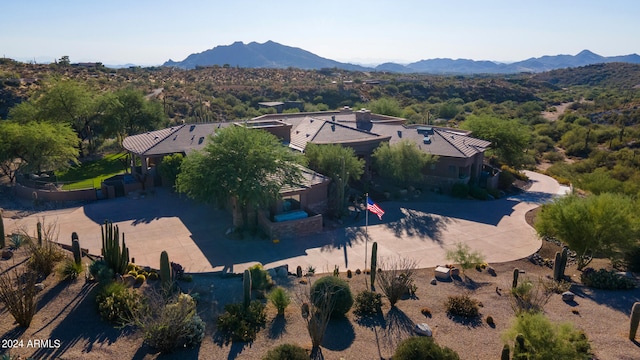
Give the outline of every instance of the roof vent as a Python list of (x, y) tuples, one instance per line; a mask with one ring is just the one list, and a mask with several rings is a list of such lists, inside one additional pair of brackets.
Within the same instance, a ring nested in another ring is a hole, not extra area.
[(158, 140), (160, 138), (158, 136), (154, 136), (154, 140)]
[(401, 138), (402, 138), (402, 132), (403, 131), (399, 130), (397, 132), (398, 137)]
[(198, 141), (198, 143), (199, 145), (203, 143), (204, 139), (204, 137), (200, 137)]
[(423, 139), (423, 143), (426, 144), (430, 144), (431, 142), (431, 138), (429, 136), (425, 136)]
[(189, 132), (190, 131), (191, 132), (195, 129), (196, 125), (191, 125), (190, 128)]
[(432, 127), (428, 126), (421, 126), (417, 127), (417, 132), (423, 134), (432, 135), (434, 132)]

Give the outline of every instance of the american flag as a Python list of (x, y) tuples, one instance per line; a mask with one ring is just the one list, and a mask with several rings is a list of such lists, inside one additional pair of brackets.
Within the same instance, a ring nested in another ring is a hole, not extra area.
[(375, 203), (368, 197), (367, 198), (367, 210), (375, 214), (379, 217), (380, 220), (382, 220), (382, 216), (383, 216), (385, 212)]

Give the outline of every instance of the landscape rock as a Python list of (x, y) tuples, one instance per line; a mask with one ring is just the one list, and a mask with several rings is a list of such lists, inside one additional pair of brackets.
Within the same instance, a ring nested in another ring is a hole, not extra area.
[(13, 254), (13, 252), (9, 250), (3, 250), (1, 255), (3, 260), (7, 260), (12, 258)]
[(494, 277), (497, 276), (495, 269), (493, 267), (489, 266), (488, 268), (487, 266), (487, 271), (490, 275)]
[(433, 333), (432, 330), (428, 324), (424, 323), (419, 323), (418, 325), (417, 323), (414, 330), (417, 334), (429, 337), (431, 337)]
[(45, 286), (43, 283), (38, 283), (34, 285), (37, 292), (40, 292), (44, 290)]
[(276, 272), (278, 277), (281, 278), (286, 278), (288, 276), (288, 272), (286, 267), (279, 267)]
[(267, 268), (267, 272), (268, 274), (272, 279), (277, 277), (277, 274), (276, 269), (272, 268), (268, 269)]
[(436, 279), (443, 281), (446, 281), (450, 279), (451, 275), (451, 269), (441, 266), (437, 266), (434, 271), (434, 275)]
[(567, 292), (562, 293), (562, 300), (566, 302), (573, 302), (574, 300), (575, 294), (569, 291), (565, 291)]
[(435, 278), (433, 278), (430, 283), (432, 284), (430, 285), (436, 285), (437, 283), (437, 279)]

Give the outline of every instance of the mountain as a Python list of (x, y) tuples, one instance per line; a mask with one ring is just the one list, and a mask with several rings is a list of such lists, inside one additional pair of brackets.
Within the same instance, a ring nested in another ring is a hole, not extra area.
[(198, 66), (228, 65), (249, 68), (286, 68), (291, 67), (305, 69), (337, 68), (346, 70), (361, 71), (380, 71), (387, 72), (410, 73), (451, 74), (502, 74), (526, 72), (537, 73), (558, 69), (578, 67), (595, 64), (617, 62), (640, 64), (640, 56), (636, 54), (608, 57), (603, 57), (586, 49), (575, 55), (547, 55), (507, 64), (491, 61), (480, 61), (465, 59), (455, 59), (442, 58), (421, 60), (410, 64), (384, 63), (372, 68), (336, 61), (321, 57), (303, 49), (287, 46), (272, 41), (268, 41), (262, 44), (255, 42), (247, 44), (236, 42), (230, 45), (217, 46), (203, 52), (190, 55), (182, 61), (166, 61), (163, 66), (192, 69)]
[(303, 69), (337, 68), (360, 71), (371, 70), (362, 66), (344, 63), (324, 58), (302, 49), (283, 45), (272, 41), (268, 41), (262, 44), (255, 42), (247, 44), (236, 42), (230, 45), (216, 47), (200, 53), (190, 55), (182, 61), (176, 62), (169, 60), (162, 65), (188, 69), (192, 69), (198, 66), (227, 65), (249, 68), (282, 68), (293, 67)]

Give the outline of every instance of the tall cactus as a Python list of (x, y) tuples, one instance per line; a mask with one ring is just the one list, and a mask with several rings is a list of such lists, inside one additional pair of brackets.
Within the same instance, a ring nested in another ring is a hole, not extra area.
[(38, 245), (41, 246), (42, 246), (42, 223), (38, 221), (37, 224), (37, 231)]
[(513, 278), (512, 287), (515, 288), (518, 286), (519, 269), (517, 268), (516, 267), (513, 271)]
[(568, 259), (568, 249), (565, 247), (563, 247), (561, 254), (561, 274), (563, 278), (564, 276), (564, 274), (565, 272)]
[(249, 270), (248, 269), (244, 271), (243, 278), (243, 285), (244, 301), (243, 303), (246, 310), (249, 307), (251, 298), (251, 274)]
[(80, 265), (82, 260), (81, 259), (82, 256), (79, 242), (79, 238), (76, 232), (73, 232), (71, 238), (72, 236), (72, 250), (74, 258), (74, 262), (78, 265)]
[(377, 270), (377, 242), (374, 242), (372, 246), (371, 261), (371, 272), (370, 274), (371, 286), (372, 290), (374, 287)]
[(505, 344), (503, 347), (501, 355), (501, 360), (510, 360), (510, 348), (508, 344)]
[(5, 235), (4, 224), (2, 216), (2, 209), (0, 209), (0, 248), (4, 248), (6, 246), (5, 241)]
[(553, 270), (553, 278), (555, 281), (559, 281), (563, 278), (564, 274), (564, 272), (562, 266), (562, 255), (560, 252), (556, 252), (555, 255)]
[(119, 243), (119, 230), (117, 225), (115, 226), (111, 223), (105, 220), (105, 225), (101, 227), (102, 235), (102, 254), (105, 261), (115, 274), (126, 274), (129, 261), (129, 252), (127, 247), (126, 247), (124, 234), (122, 234), (122, 247)]
[(171, 273), (171, 269), (168, 254), (166, 251), (162, 251), (160, 258), (160, 277), (162, 284), (162, 288), (167, 288), (171, 282), (172, 278)]
[(640, 302), (635, 302), (633, 306), (632, 307), (630, 318), (630, 328), (629, 339), (633, 341), (635, 340), (636, 335), (640, 321)]

